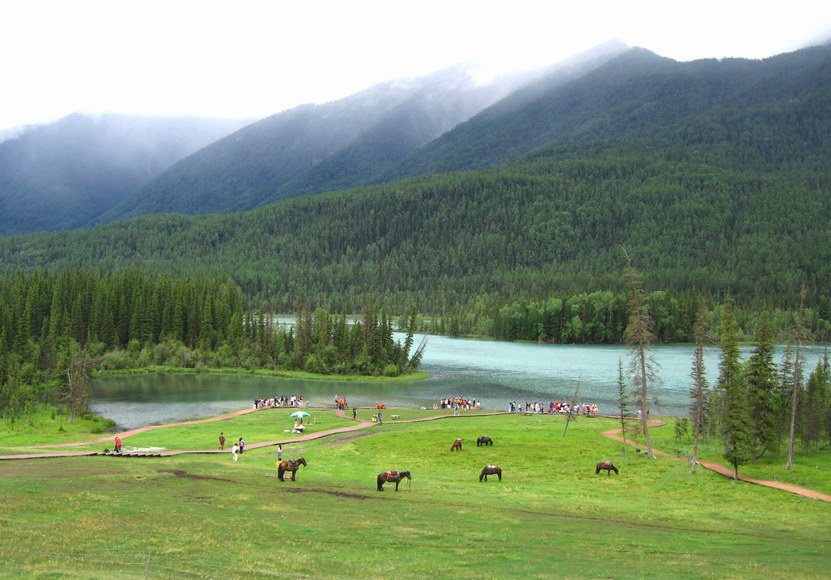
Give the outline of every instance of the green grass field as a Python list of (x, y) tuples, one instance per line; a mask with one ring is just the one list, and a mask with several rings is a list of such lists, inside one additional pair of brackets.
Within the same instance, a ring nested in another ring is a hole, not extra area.
[[(415, 578), (619, 577), (625, 578), (717, 577), (722, 578), (826, 578), (831, 564), (831, 504), (731, 480), (704, 470), (690, 476), (688, 463), (670, 458), (646, 459), (600, 434), (617, 426), (613, 420), (579, 418), (563, 437), (564, 417), (504, 415), (450, 418), (417, 423), (387, 421), (395, 413), (403, 420), (437, 412), (386, 409), (384, 425), (284, 447), (284, 458), (305, 456), (310, 465), (300, 468), (295, 482), (277, 480), (273, 447), (248, 450), (235, 464), (229, 455), (187, 455), (165, 458), (75, 457), (0, 462), (0, 577), (95, 578), (380, 578), (394, 575)], [(282, 438), (288, 420), (266, 411), (221, 422), (157, 430), (124, 440), (125, 448), (151, 445), (172, 448), (212, 448), (221, 429), (230, 441), (240, 433), (249, 444)], [(414, 480), (377, 492), (376, 474), (392, 469), (412, 471)], [(310, 427), (323, 430), (351, 423), (321, 410)], [(477, 475), (487, 463), (503, 467), (503, 480), (480, 483)], [(594, 463), (612, 458), (621, 475), (594, 474)], [(829, 461), (811, 463), (820, 483), (828, 477)], [(475, 439), (484, 433), (494, 438), (495, 446), (476, 448)], [(653, 431), (656, 441), (672, 440), (670, 425)], [(449, 452), (456, 436), (465, 441), (463, 452)]]

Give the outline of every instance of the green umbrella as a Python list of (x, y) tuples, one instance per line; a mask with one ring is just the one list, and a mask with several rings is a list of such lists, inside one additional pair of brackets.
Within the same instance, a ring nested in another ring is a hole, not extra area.
[(290, 415), (291, 417), (300, 418), (306, 417), (310, 416), (310, 414), (304, 411), (296, 411)]

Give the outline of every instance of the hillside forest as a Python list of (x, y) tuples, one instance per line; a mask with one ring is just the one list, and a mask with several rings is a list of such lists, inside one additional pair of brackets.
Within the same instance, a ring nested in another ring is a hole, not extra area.
[(794, 313), (804, 288), (813, 333), (820, 340), (828, 340), (831, 309), (828, 292), (831, 280), (831, 198), (813, 183), (784, 174), (754, 175), (702, 165), (638, 157), (564, 161), (537, 161), (496, 169), (428, 177), (387, 185), (289, 200), (249, 212), (212, 216), (152, 215), (82, 230), (0, 238), (0, 266), (4, 271), (77, 268), (119, 271), (136, 265), (161, 274), (232, 278), (242, 291), (246, 307), (293, 313), (298, 292), (312, 305), (333, 312), (360, 312), (368, 295), (386, 312), (405, 315), (413, 308), (426, 318), (442, 320), (434, 330), (455, 334), (479, 334), (508, 339), (590, 343), (621, 342), (625, 325), (622, 270), (624, 248), (643, 277), (661, 342), (692, 342), (698, 296), (718, 306), (728, 293), (735, 297), (742, 336), (752, 337), (754, 316), (765, 308), (773, 312), (776, 337), (786, 339), (788, 313)]
[(87, 381), (92, 371), (108, 371), (158, 366), (198, 369), (228, 367), (249, 369), (300, 370), (315, 373), (397, 376), (418, 369), (423, 347), (414, 348), (412, 331), (408, 332), (403, 344), (392, 339), (392, 320), (368, 301), (361, 319), (349, 325), (345, 315), (333, 316), (319, 307), (311, 312), (302, 299), (298, 297), (295, 326), (287, 328), (275, 324), (273, 312), (245, 310), (242, 292), (232, 281), (213, 278), (176, 278), (148, 275), (136, 269), (107, 274), (73, 269), (54, 274), (43, 271), (32, 274), (17, 273), (0, 276), (0, 301), (5, 304), (0, 321), (0, 414), (10, 425), (29, 415), (43, 403), (57, 404), (72, 415), (85, 411), (89, 394)]
[[(810, 447), (828, 440), (828, 363), (810, 371), (800, 367), (798, 345), (831, 339), (831, 45), (755, 61), (735, 59), (676, 62), (644, 50), (614, 47), (590, 62), (542, 76), (512, 92), (455, 92), (456, 76), (439, 75), (440, 85), (419, 82), (400, 93), (394, 82), (331, 106), (299, 108), (254, 124), (173, 164), (84, 228), (0, 237), (0, 370), (5, 420), (18, 421), (33, 405), (50, 401), (77, 412), (84, 408), (85, 379), (91, 371), (163, 365), (197, 368), (296, 369), (320, 373), (398, 376), (419, 367), (420, 351), (411, 341), (416, 331), (559, 343), (623, 343), (633, 341), (633, 312), (641, 322), (638, 347), (674, 342), (701, 343), (703, 327), (722, 344), (720, 378), (711, 395), (697, 394), (696, 433), (721, 437), (731, 461), (741, 463), (779, 446), (784, 425), (771, 425), (770, 407), (792, 409), (787, 439)], [(744, 340), (763, 348), (774, 341), (796, 345), (787, 369), (773, 370), (767, 353), (742, 363), (733, 347)], [(634, 310), (626, 266), (638, 273), (642, 301)], [(271, 325), (275, 313), (293, 313), (299, 322), (292, 330)], [(754, 401), (750, 414), (736, 414), (737, 401)], [(395, 322), (408, 338), (403, 345), (392, 340)], [(432, 99), (436, 88), (449, 99), (444, 105)], [(346, 315), (358, 313), (359, 325), (347, 325)]]

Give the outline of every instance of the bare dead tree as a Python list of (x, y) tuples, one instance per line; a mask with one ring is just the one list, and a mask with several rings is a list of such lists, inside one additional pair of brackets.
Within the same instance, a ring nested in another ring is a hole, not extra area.
[(801, 349), (803, 344), (810, 340), (810, 334), (805, 323), (805, 310), (804, 306), (806, 293), (803, 287), (800, 293), (800, 305), (794, 323), (794, 330), (795, 356), (793, 368), (793, 380), (791, 400), (791, 412), (789, 434), (787, 453), (786, 470), (791, 470), (793, 465), (793, 457), (799, 404), (798, 397), (802, 381), (802, 371), (803, 363)]
[(692, 408), (694, 439), (693, 450), (690, 469), (690, 473), (696, 474), (699, 439), (705, 427), (705, 407), (709, 389), (706, 377), (704, 359), (704, 353), (705, 345), (711, 341), (707, 331), (707, 320), (709, 312), (706, 303), (702, 303), (697, 319), (695, 329), (695, 337), (696, 343), (692, 371), (693, 386), (691, 393), (693, 400)]
[(89, 377), (91, 365), (89, 354), (85, 349), (81, 351), (73, 352), (67, 366), (66, 377), (61, 399), (62, 403), (66, 406), (69, 412), (68, 423), (73, 423), (74, 417), (77, 413), (86, 409), (89, 397)]
[(640, 421), (646, 444), (648, 457), (653, 459), (655, 456), (648, 427), (649, 403), (651, 396), (651, 385), (658, 381), (656, 371), (657, 365), (651, 352), (651, 348), (655, 342), (654, 324), (647, 306), (644, 292), (640, 286), (628, 255), (624, 249), (627, 262), (625, 276), (629, 290), (629, 299), (628, 306), (629, 320), (626, 330), (626, 343), (630, 348), (631, 355), (630, 372), (633, 384), (635, 401), (641, 413)]
[(580, 379), (578, 378), (575, 390), (569, 410), (567, 414), (566, 421), (563, 434), (563, 438), (566, 435), (571, 418), (574, 413), (574, 409), (576, 404), (580, 386)]

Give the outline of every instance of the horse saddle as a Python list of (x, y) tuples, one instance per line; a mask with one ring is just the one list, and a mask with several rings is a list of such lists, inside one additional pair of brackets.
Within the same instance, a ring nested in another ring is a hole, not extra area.
[(399, 477), (399, 472), (395, 471), (387, 471), (386, 474), (387, 478), (392, 478)]
[(489, 465), (485, 468), (490, 469), (495, 469), (498, 467), (494, 465)]

